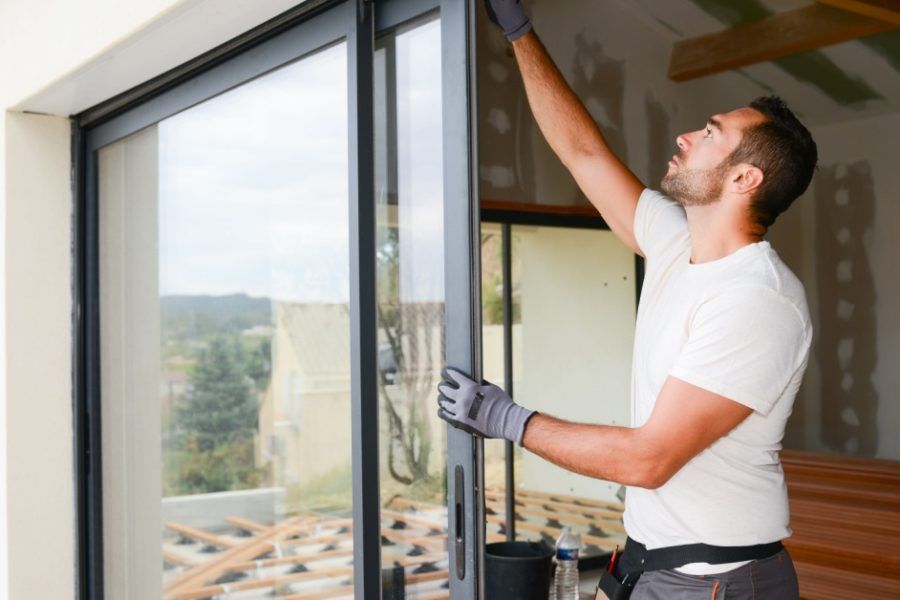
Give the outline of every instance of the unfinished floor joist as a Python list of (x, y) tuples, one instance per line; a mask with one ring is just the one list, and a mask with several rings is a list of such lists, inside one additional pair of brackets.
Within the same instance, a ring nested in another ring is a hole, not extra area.
[[(174, 543), (164, 547), (164, 561), (171, 567), (185, 570), (165, 583), (164, 600), (191, 600), (232, 595), (237, 599), (269, 597), (312, 600), (352, 598), (353, 521), (349, 518), (301, 513), (279, 523), (268, 525), (237, 516), (227, 516), (221, 529), (207, 531), (179, 523), (169, 523), (166, 528), (176, 534), (179, 540), (190, 539), (196, 541), (189, 552), (183, 544)], [(447, 506), (396, 496), (382, 510), (382, 549), (385, 568), (394, 567), (404, 569), (404, 584), (416, 598), (438, 600), (448, 599)], [(563, 523), (581, 529), (584, 543), (608, 551), (620, 542), (622, 505), (585, 498), (517, 489), (517, 526), (522, 532), (520, 539), (557, 537)], [(488, 516), (487, 543), (506, 541), (504, 517), (496, 514)], [(506, 490), (492, 489), (487, 494), (489, 507), (500, 513)], [(611, 537), (592, 535), (590, 531), (611, 531)], [(204, 550), (212, 547), (222, 549), (214, 553)]]

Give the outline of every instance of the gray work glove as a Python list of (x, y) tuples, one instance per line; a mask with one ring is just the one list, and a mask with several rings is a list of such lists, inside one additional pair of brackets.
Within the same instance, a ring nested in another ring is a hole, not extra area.
[(455, 427), (488, 438), (503, 438), (521, 445), (526, 423), (535, 412), (517, 405), (501, 388), (486, 381), (480, 385), (459, 371), (452, 368), (445, 368), (442, 372), (443, 380), (438, 386), (438, 402), (439, 406), (438, 415)]
[(521, 6), (519, 0), (485, 0), (485, 4), (489, 18), (503, 30), (503, 32), (510, 41), (514, 41), (532, 29), (531, 22)]

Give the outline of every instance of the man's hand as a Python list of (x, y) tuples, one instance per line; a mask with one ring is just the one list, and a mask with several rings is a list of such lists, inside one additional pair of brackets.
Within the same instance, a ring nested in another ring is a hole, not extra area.
[(526, 423), (535, 412), (517, 405), (500, 387), (488, 382), (480, 385), (456, 369), (446, 368), (442, 371), (443, 380), (438, 386), (438, 415), (453, 426), (468, 432), (488, 438), (503, 438), (521, 445)]
[(510, 41), (514, 41), (532, 29), (532, 25), (528, 17), (525, 13), (520, 4), (519, 0), (485, 0), (485, 4), (490, 20), (502, 28), (504, 34)]

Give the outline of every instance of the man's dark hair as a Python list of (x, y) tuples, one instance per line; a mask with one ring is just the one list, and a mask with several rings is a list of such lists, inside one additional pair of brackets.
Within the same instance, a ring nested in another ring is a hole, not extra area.
[(817, 161), (817, 147), (809, 131), (797, 118), (782, 99), (776, 96), (769, 96), (756, 98), (748, 105), (766, 117), (765, 122), (744, 129), (741, 141), (729, 157), (729, 164), (749, 163), (763, 171), (764, 178), (749, 207), (751, 220), (764, 232), (790, 204), (806, 190), (811, 180)]

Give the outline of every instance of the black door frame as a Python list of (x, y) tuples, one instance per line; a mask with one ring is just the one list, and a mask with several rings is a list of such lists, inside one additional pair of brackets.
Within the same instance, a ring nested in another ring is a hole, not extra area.
[[(354, 540), (354, 586), (356, 599), (381, 597), (381, 554), (378, 447), (377, 335), (375, 301), (375, 231), (373, 85), (374, 36), (439, 8), (441, 15), (442, 56), (446, 322), (446, 360), (480, 376), (480, 314), (477, 192), (475, 143), (474, 0), (310, 0), (191, 61), (73, 117), (74, 228), (73, 387), (76, 455), (78, 599), (104, 600), (102, 453), (100, 429), (100, 343), (98, 193), (97, 151), (104, 146), (312, 52), (345, 40), (348, 51), (349, 181), (352, 451)], [(450, 428), (448, 432), (448, 525), (451, 595), (455, 599), (483, 598), (483, 499), (475, 495), (482, 489), (482, 441)]]

